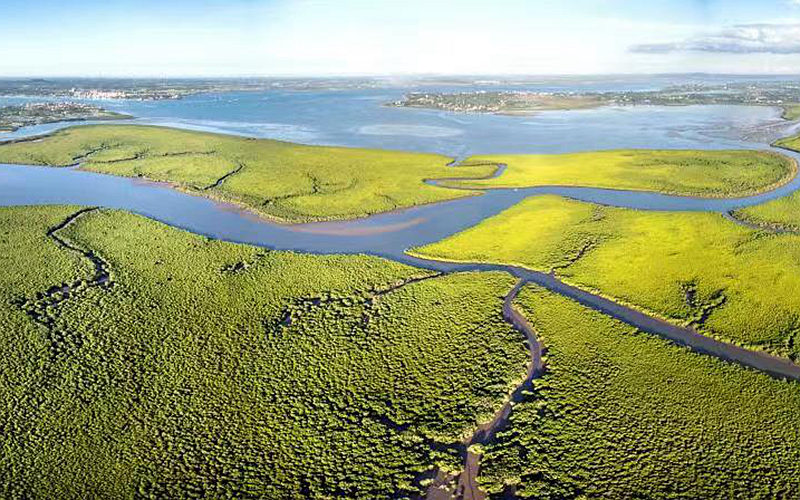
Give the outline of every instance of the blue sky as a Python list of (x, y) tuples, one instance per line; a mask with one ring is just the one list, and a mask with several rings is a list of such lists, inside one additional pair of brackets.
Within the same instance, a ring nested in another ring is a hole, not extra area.
[(726, 1), (672, 0), (668, 1), (576, 0), (447, 0), (232, 0), (226, 1), (0, 0), (0, 76), (90, 75), (95, 76), (354, 75), (434, 73), (469, 74), (569, 74), (679, 72), (699, 71), (727, 73), (800, 73), (800, 0)]

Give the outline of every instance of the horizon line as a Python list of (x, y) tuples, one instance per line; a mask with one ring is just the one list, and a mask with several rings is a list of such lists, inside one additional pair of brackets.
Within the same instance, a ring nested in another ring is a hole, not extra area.
[(427, 73), (346, 74), (240, 74), (218, 75), (187, 74), (183, 75), (131, 74), (108, 75), (74, 74), (69, 75), (55, 74), (32, 74), (0, 75), (0, 80), (33, 79), (194, 79), (347, 79), (423, 78), (446, 78), (450, 77), (463, 78), (563, 78), (597, 77), (672, 76), (720, 76), (741, 77), (756, 76), (760, 77), (781, 76), (791, 76), (800, 77), (800, 72), (776, 72), (742, 73), (704, 71), (702, 72), (695, 71), (691, 72), (619, 72), (597, 73)]

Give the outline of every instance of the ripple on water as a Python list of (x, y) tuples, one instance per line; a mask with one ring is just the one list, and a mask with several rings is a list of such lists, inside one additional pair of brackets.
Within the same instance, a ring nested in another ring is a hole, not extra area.
[(417, 137), (453, 137), (463, 134), (463, 130), (447, 127), (424, 125), (394, 124), (375, 124), (362, 126), (357, 129), (358, 133), (364, 135), (373, 135), (392, 136), (397, 135)]

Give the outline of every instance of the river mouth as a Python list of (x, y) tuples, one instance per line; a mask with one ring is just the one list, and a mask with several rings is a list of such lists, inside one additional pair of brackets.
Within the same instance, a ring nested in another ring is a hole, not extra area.
[[(707, 149), (754, 148), (791, 133), (796, 124), (782, 119), (780, 109), (764, 106), (709, 105), (669, 106), (606, 106), (589, 110), (548, 111), (532, 116), (504, 116), (474, 113), (452, 113), (434, 110), (392, 107), (383, 105), (419, 88), (388, 87), (369, 89), (320, 89), (305, 91), (280, 90), (197, 94), (178, 100), (148, 101), (106, 101), (78, 100), (137, 117), (128, 122), (291, 141), (307, 144), (359, 147), (437, 153), (449, 156), (515, 153), (559, 153), (606, 149), (637, 148), (668, 149)], [(65, 127), (65, 122), (24, 128), (2, 137), (11, 139), (50, 132)], [(560, 91), (614, 90), (605, 85), (579, 84), (562, 82)], [(450, 87), (432, 85), (424, 89), (433, 92), (491, 90), (487, 85)], [(29, 100), (0, 96), (0, 104), (20, 104)], [(618, 89), (628, 86), (624, 78), (614, 84)]]

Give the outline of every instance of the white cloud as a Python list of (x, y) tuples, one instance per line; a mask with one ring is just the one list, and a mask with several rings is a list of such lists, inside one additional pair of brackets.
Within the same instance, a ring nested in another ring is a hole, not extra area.
[[(758, 24), (745, 24), (737, 25), (712, 33), (693, 37), (680, 41), (661, 43), (638, 44), (631, 47), (631, 52), (646, 53), (664, 53), (693, 51), (698, 52), (727, 53), (745, 54), (751, 53), (788, 54), (800, 54), (800, 24), (780, 24), (760, 23)], [(800, 5), (800, 0), (790, 0), (795, 4)]]

